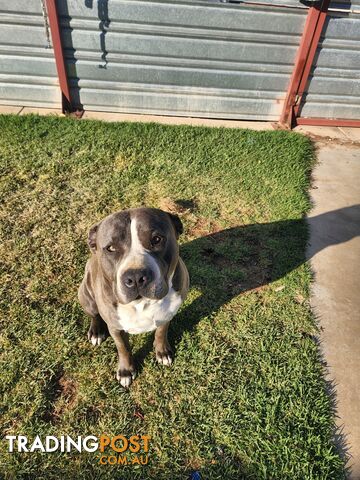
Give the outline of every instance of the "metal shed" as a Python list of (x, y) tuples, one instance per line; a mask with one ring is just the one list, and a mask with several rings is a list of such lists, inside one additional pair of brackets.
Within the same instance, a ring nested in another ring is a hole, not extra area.
[(69, 0), (58, 5), (64, 51), (72, 96), (84, 109), (137, 113), (224, 118), (278, 120), (306, 16), (306, 9), (277, 8), (270, 6), (243, 5), (208, 1), (153, 1), (127, 0), (112, 2), (81, 2)]
[(265, 0), (257, 2), (202, 0), (13, 0), (11, 7), (6, 0), (0, 0), (0, 104), (13, 105), (55, 107), (61, 104), (66, 111), (87, 110), (216, 118), (280, 121), (287, 125), (319, 119), (332, 122), (355, 122), (360, 118), (359, 83), (360, 49), (360, 0), (339, 0), (329, 5), (329, 0), (305, 4), (295, 0)]

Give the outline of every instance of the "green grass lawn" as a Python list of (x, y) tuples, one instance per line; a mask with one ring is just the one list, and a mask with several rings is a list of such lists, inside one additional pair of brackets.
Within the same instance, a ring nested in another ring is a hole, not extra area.
[[(192, 472), (199, 471), (204, 479), (341, 479), (344, 475), (343, 463), (332, 442), (333, 416), (315, 340), (316, 324), (308, 304), (311, 273), (305, 261), (307, 227), (303, 217), (309, 208), (308, 189), (314, 154), (310, 141), (299, 134), (280, 131), (256, 131), (128, 123), (106, 124), (98, 122), (34, 116), (0, 116), (1, 202), (1, 268), (0, 407), (2, 435), (56, 435), (145, 434), (151, 436), (148, 466), (99, 466), (99, 453), (66, 454), (7, 453), (7, 445), (2, 437), (0, 477), (31, 479), (187, 479)], [(141, 205), (154, 206), (178, 213), (186, 230), (181, 239), (181, 254), (189, 269), (192, 287), (186, 303), (170, 326), (170, 339), (177, 352), (171, 369), (155, 363), (151, 334), (131, 337), (139, 374), (130, 390), (126, 391), (115, 381), (116, 349), (111, 338), (95, 349), (87, 340), (88, 320), (77, 302), (77, 290), (89, 252), (86, 243), (88, 227), (112, 211)]]

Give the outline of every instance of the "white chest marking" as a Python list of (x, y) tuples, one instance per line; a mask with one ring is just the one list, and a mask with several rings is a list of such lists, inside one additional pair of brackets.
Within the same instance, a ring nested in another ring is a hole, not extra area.
[(136, 300), (126, 305), (119, 304), (117, 308), (118, 320), (120, 328), (132, 334), (138, 334), (152, 331), (171, 320), (177, 312), (182, 302), (180, 294), (173, 289), (170, 284), (169, 292), (163, 299), (159, 300), (145, 299)]

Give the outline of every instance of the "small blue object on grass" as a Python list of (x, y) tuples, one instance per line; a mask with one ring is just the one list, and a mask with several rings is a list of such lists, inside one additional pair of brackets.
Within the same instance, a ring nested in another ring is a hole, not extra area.
[(196, 471), (194, 472), (190, 475), (189, 480), (201, 480), (201, 475), (199, 471)]

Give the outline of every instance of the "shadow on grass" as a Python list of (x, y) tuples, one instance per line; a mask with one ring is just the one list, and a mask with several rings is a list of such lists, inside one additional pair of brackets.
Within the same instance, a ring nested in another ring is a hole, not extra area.
[[(201, 293), (195, 300), (181, 311), (170, 324), (169, 337), (171, 345), (176, 347), (185, 331), (190, 333), (201, 320), (214, 314), (226, 303), (239, 294), (260, 289), (271, 283), (284, 277), (318, 253), (329, 246), (349, 241), (360, 234), (360, 204), (329, 212), (308, 219), (286, 220), (263, 224), (254, 224), (231, 228), (198, 238), (181, 246), (180, 253), (189, 270), (191, 286)], [(149, 336), (146, 342), (134, 355), (139, 370), (141, 371), (145, 357), (152, 351), (153, 336)], [(334, 438), (343, 457), (347, 457), (347, 450), (345, 440), (340, 430), (334, 433)], [(335, 387), (331, 382), (327, 382), (327, 388), (332, 402), (334, 413), (336, 410)], [(308, 242), (309, 228), (314, 234), (314, 241)]]
[[(181, 246), (180, 254), (189, 269), (191, 287), (201, 291), (201, 295), (179, 313), (171, 323), (169, 336), (173, 346), (177, 344), (185, 331), (191, 331), (203, 318), (214, 314), (226, 303), (239, 294), (260, 289), (265, 286), (284, 277), (311, 258), (326, 247), (348, 241), (360, 234), (360, 205), (355, 205), (306, 219), (286, 220), (263, 224), (254, 224), (222, 230), (194, 240)], [(152, 337), (136, 354), (137, 362), (141, 365), (145, 357), (152, 349)], [(308, 244), (308, 227), (316, 233), (316, 241)]]

